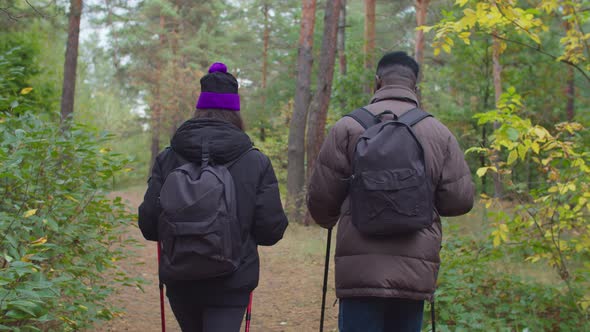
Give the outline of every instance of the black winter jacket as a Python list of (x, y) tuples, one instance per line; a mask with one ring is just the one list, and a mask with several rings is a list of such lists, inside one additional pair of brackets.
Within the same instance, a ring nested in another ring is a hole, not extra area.
[[(238, 216), (244, 234), (250, 234), (244, 242), (242, 262), (238, 270), (229, 276), (192, 282), (188, 281), (170, 283), (166, 284), (168, 297), (192, 295), (205, 304), (216, 305), (247, 305), (249, 293), (257, 286), (259, 278), (259, 260), (257, 245), (273, 245), (281, 239), (288, 223), (281, 203), (277, 180), (269, 158), (255, 149), (247, 153), (229, 169), (236, 187)], [(171, 147), (167, 148), (157, 156), (143, 201), (139, 208), (139, 226), (146, 240), (158, 241), (157, 225), (159, 216), (162, 211), (158, 203), (160, 189), (167, 175), (175, 168), (188, 161), (200, 164), (202, 143), (207, 140), (210, 142), (210, 157), (213, 163), (225, 164), (235, 160), (251, 148), (252, 144), (247, 134), (228, 122), (212, 119), (192, 119), (185, 122), (177, 131), (171, 141)]]

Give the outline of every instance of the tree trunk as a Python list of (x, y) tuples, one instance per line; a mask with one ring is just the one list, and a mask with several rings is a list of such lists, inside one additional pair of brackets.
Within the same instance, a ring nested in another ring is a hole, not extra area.
[(116, 75), (118, 75), (120, 70), (120, 61), (117, 53), (118, 49), (118, 37), (117, 30), (113, 22), (113, 12), (112, 8), (110, 4), (110, 0), (105, 0), (105, 4), (107, 12), (107, 27), (111, 30), (112, 34), (112, 39), (113, 47), (112, 54), (113, 60), (113, 64), (116, 70)]
[(262, 114), (260, 122), (259, 133), (259, 137), (262, 142), (264, 142), (266, 138), (265, 128), (266, 124), (266, 95), (268, 68), (268, 55), (270, 35), (269, 13), (270, 7), (267, 1), (263, 5), (264, 24), (263, 39), (262, 66), (261, 81), (261, 106)]
[(310, 174), (324, 139), (325, 126), (330, 99), (335, 64), (336, 46), (336, 40), (338, 29), (338, 25), (341, 0), (332, 0), (327, 3), (324, 18), (324, 28), (321, 52), (320, 57), (318, 80), (317, 90), (310, 107), (308, 120), (307, 141), (307, 165), (308, 177)]
[(179, 83), (181, 63), (181, 57), (179, 53), (179, 45), (181, 44), (179, 30), (179, 25), (175, 23), (171, 36), (171, 40), (172, 60), (173, 66), (172, 70), (173, 74), (171, 85), (173, 88), (172, 93), (174, 102), (172, 107), (169, 111), (171, 121), (170, 128), (170, 137), (172, 137), (176, 132), (182, 119), (182, 91), (181, 93), (182, 88)]
[(575, 116), (575, 79), (574, 81), (575, 73), (573, 67), (569, 66), (567, 73), (567, 83), (565, 91), (566, 98), (567, 98), (566, 109), (567, 121), (573, 121)]
[[(566, 86), (564, 90), (567, 99), (566, 106), (566, 111), (567, 121), (573, 121), (575, 116), (575, 80), (574, 82), (575, 74), (573, 66), (568, 66), (567, 75), (567, 79)], [(563, 24), (567, 34), (572, 28), (572, 26), (570, 22), (566, 20)]]
[[(335, 62), (339, 17), (341, 5), (341, 0), (331, 0), (326, 5), (324, 20), (324, 29), (320, 57), (318, 81), (317, 90), (310, 107), (310, 112), (308, 120), (307, 141), (307, 173), (309, 178), (324, 139), (326, 120), (330, 101)], [(304, 223), (308, 225), (311, 219), (308, 213)]]
[(338, 22), (337, 47), (339, 62), (339, 71), (341, 75), (345, 75), (347, 71), (347, 64), (345, 50), (346, 52), (345, 43), (346, 16), (346, 0), (341, 0), (342, 3)]
[(78, 52), (80, 25), (83, 4), (82, 0), (71, 0), (70, 5), (69, 22), (68, 35), (65, 58), (64, 69), (64, 77), (61, 102), (61, 118), (62, 122), (68, 119), (73, 114), (74, 108), (74, 103), (76, 80), (76, 75)]
[[(160, 151), (160, 137), (162, 113), (161, 90), (162, 65), (163, 61), (156, 56), (156, 80), (153, 93), (153, 100), (151, 104), (152, 111), (150, 124), (151, 126), (151, 144), (150, 175), (157, 156)], [(163, 15), (160, 15), (160, 30), (159, 39), (162, 50), (164, 47), (166, 42), (164, 34), (165, 24), (165, 19)]]
[[(375, 20), (376, 0), (365, 0), (365, 5), (364, 40), (364, 67), (369, 71), (375, 71), (374, 64), (375, 42), (376, 37), (375, 32)], [(371, 93), (371, 81), (366, 82), (364, 89), (366, 93)]]
[(297, 79), (295, 96), (294, 101), (294, 109), (290, 124), (288, 144), (287, 187), (288, 194), (287, 199), (287, 204), (291, 212), (291, 216), (297, 218), (301, 216), (301, 208), (303, 200), (303, 192), (305, 181), (305, 171), (304, 166), (305, 150), (304, 152), (306, 120), (310, 99), (311, 73), (313, 61), (312, 49), (313, 43), (313, 34), (315, 23), (316, 0), (302, 0), (302, 13), (297, 64)]
[[(501, 77), (502, 67), (500, 63), (501, 44), (501, 40), (494, 35), (493, 38), (492, 50), (493, 74), (493, 79), (495, 95), (495, 104), (498, 108), (500, 99), (502, 92), (502, 86)], [(501, 178), (500, 174), (496, 172), (493, 177), (494, 183), (494, 197), (499, 198), (503, 197), (503, 187)], [(499, 156), (496, 152), (496, 155), (492, 156), (494, 162), (497, 169), (499, 170), (497, 163), (498, 163)], [(496, 131), (500, 126), (498, 122), (494, 122), (493, 126)]]
[[(423, 78), (424, 66), (423, 67), (424, 57), (424, 47), (425, 43), (424, 32), (423, 30), (416, 30), (415, 43), (415, 60), (419, 63), (421, 67), (419, 73), (418, 82), (421, 82)], [(428, 7), (430, 0), (415, 0), (416, 20), (417, 28), (426, 24), (427, 12)], [(418, 98), (421, 99), (420, 89), (418, 91)]]

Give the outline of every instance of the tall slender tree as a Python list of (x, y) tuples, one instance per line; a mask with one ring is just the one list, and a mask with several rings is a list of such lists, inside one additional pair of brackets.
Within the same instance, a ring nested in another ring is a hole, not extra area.
[(342, 4), (341, 3), (341, 8), (339, 16), (338, 26), (337, 45), (338, 56), (339, 62), (339, 72), (341, 75), (345, 75), (347, 71), (346, 48), (346, 0), (341, 0)]
[(78, 50), (80, 26), (83, 4), (83, 0), (71, 0), (70, 5), (69, 20), (68, 35), (64, 66), (64, 76), (61, 103), (61, 119), (64, 121), (71, 116), (74, 110), (74, 102), (76, 82), (76, 75), (78, 55)]
[[(263, 13), (264, 20), (263, 43), (262, 61), (261, 82), (261, 91), (262, 89), (261, 100), (262, 114), (266, 114), (266, 103), (268, 70), (268, 54), (270, 38), (270, 23), (269, 16), (270, 6), (268, 2), (264, 1), (262, 9)], [(265, 129), (266, 125), (264, 120), (262, 120), (259, 128), (261, 141), (265, 141), (266, 137)]]
[(307, 139), (307, 166), (309, 176), (324, 139), (327, 114), (330, 101), (335, 62), (339, 16), (342, 3), (341, 0), (332, 0), (327, 3), (324, 18), (324, 29), (319, 64), (317, 89), (310, 107), (308, 122)]
[[(495, 101), (496, 107), (498, 107), (502, 92), (502, 81), (501, 77), (502, 71), (502, 67), (500, 62), (501, 46), (501, 40), (496, 36), (496, 32), (494, 32), (492, 38), (493, 38), (492, 47), (492, 64), (493, 82), (495, 94)], [(494, 196), (500, 198), (503, 194), (503, 187), (502, 183), (501, 176), (498, 172), (495, 172), (493, 176), (494, 184)], [(494, 130), (499, 129), (499, 124), (496, 122), (494, 122)], [(496, 155), (494, 159), (499, 159), (499, 156)]]
[(300, 217), (305, 179), (305, 132), (308, 109), (311, 95), (310, 91), (311, 79), (311, 73), (313, 62), (312, 45), (313, 47), (313, 33), (315, 24), (316, 0), (303, 0), (297, 63), (297, 79), (293, 114), (291, 118), (288, 143), (287, 189), (288, 193), (287, 202), (292, 209), (292, 216), (296, 217)]
[[(152, 100), (150, 104), (151, 112), (150, 124), (151, 130), (151, 152), (150, 167), (152, 167), (160, 150), (160, 135), (162, 123), (162, 90), (161, 86), (162, 68), (162, 62), (157, 59), (155, 71), (156, 78), (154, 84), (152, 85), (153, 91)], [(160, 31), (159, 36), (160, 47), (165, 47), (166, 39), (164, 33), (166, 25), (166, 18), (160, 13), (159, 20)], [(150, 175), (151, 173), (151, 168), (150, 169)]]
[[(307, 173), (309, 178), (324, 139), (326, 122), (331, 95), (335, 63), (337, 40), (338, 28), (341, 6), (341, 0), (332, 0), (327, 3), (324, 18), (324, 29), (319, 64), (317, 89), (310, 106), (306, 145), (307, 143)], [(307, 213), (304, 224), (308, 225), (311, 221), (311, 216)]]
[[(364, 0), (365, 10), (364, 33), (364, 67), (369, 71), (374, 70), (374, 61), (375, 45), (376, 37), (375, 26), (375, 22), (376, 0)], [(364, 86), (365, 93), (370, 93), (371, 87), (369, 83)]]
[[(423, 70), (424, 56), (424, 48), (425, 44), (424, 31), (420, 29), (416, 29), (415, 46), (415, 59), (422, 67)], [(415, 0), (416, 21), (417, 27), (422, 26), (426, 24), (427, 12), (428, 7), (430, 0)], [(418, 83), (422, 80), (424, 74), (422, 69), (419, 72)]]

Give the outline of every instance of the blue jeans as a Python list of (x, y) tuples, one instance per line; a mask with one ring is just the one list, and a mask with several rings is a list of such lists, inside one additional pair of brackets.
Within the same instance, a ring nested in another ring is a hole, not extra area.
[(423, 318), (424, 301), (420, 301), (404, 299), (365, 297), (367, 298), (348, 298), (340, 299), (339, 314), (339, 332), (420, 332)]

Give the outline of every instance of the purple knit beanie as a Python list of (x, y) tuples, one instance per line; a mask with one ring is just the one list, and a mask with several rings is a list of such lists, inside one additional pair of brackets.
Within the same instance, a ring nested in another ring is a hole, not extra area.
[(227, 65), (217, 62), (211, 65), (207, 74), (200, 79), (201, 91), (196, 107), (198, 109), (220, 109), (234, 111), (240, 111), (240, 100), (238, 92), (238, 83), (235, 77), (227, 72)]

